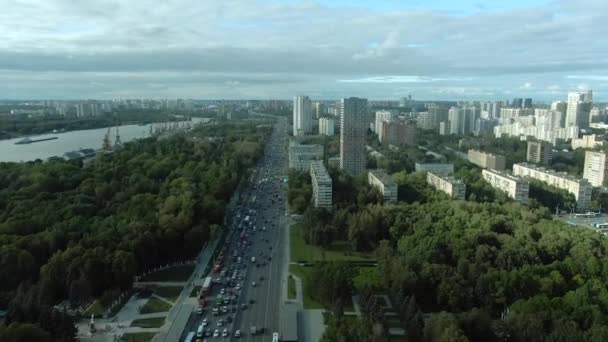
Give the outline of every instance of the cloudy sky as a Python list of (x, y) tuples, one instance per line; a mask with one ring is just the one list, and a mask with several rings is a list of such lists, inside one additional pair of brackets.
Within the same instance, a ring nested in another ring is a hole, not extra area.
[(330, 99), (345, 96), (363, 96), (374, 99), (394, 99), (409, 94), (418, 99), (501, 99), (517, 97), (531, 97), (541, 100), (564, 99), (569, 90), (592, 88), (596, 99), (608, 101), (608, 0), (602, 0), (208, 0), (0, 0), (0, 99), (62, 99), (127, 97), (224, 99), (245, 98), (289, 98), (296, 94), (306, 94), (316, 99)]

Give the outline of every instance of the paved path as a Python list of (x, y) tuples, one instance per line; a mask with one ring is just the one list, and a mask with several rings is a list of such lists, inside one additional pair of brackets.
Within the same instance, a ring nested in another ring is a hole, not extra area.
[(152, 298), (153, 297), (172, 306), (174, 305), (174, 302), (171, 301), (163, 297), (159, 296), (155, 294), (152, 294)]

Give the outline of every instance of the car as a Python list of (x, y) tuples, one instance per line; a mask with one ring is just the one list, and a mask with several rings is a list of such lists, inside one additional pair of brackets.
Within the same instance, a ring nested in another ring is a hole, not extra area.
[(233, 319), (231, 316), (228, 316), (226, 319), (227, 323), (232, 323)]
[(245, 310), (247, 308), (247, 304), (244, 303), (240, 305), (241, 310)]
[(213, 337), (219, 337), (220, 333), (218, 329), (215, 329), (214, 334), (213, 332)]
[(224, 288), (223, 287), (220, 291), (220, 294), (225, 294), (226, 289)]
[(255, 302), (255, 300), (254, 299), (250, 299), (249, 302), (249, 304), (254, 304)]
[(239, 338), (241, 337), (241, 331), (237, 329), (235, 332), (234, 337)]
[(256, 287), (256, 282), (255, 281), (251, 283), (252, 287)]
[(208, 325), (208, 321), (206, 317), (204, 320), (203, 318), (202, 324), (203, 326), (207, 326)]
[(197, 312), (198, 315), (202, 315), (203, 313), (203, 309), (202, 307), (198, 307), (196, 312)]
[(263, 281), (265, 278), (262, 276), (260, 276), (259, 279), (261, 281)]
[(219, 319), (217, 322), (217, 326), (219, 327), (223, 326), (224, 321), (223, 319)]
[(225, 328), (222, 333), (222, 337), (227, 337), (228, 335), (228, 330)]

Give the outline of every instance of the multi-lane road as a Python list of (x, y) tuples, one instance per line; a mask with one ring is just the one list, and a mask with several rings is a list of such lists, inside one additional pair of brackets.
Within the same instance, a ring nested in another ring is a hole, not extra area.
[[(216, 281), (208, 297), (208, 304), (201, 315), (194, 315), (188, 323), (180, 341), (190, 332), (196, 332), (201, 323), (206, 319), (205, 336), (199, 339), (208, 341), (215, 340), (272, 341), (273, 333), (279, 332), (283, 279), (284, 264), (288, 259), (285, 248), (281, 245), (286, 233), (286, 203), (281, 186), (281, 182), (286, 173), (287, 165), (286, 145), (287, 141), (287, 120), (281, 117), (274, 126), (273, 132), (266, 146), (263, 158), (259, 162), (252, 176), (252, 181), (241, 193), (235, 209), (229, 213), (231, 222), (226, 241), (222, 247), (225, 261), (221, 272), (208, 274)], [(224, 297), (232, 298), (229, 304), (216, 305), (217, 296), (223, 292)], [(254, 335), (250, 332), (253, 325), (260, 331)], [(213, 315), (212, 311), (217, 306), (220, 315)], [(240, 330), (240, 337), (235, 336), (236, 330)], [(228, 336), (222, 337), (225, 328)], [(218, 320), (222, 320), (222, 324), (218, 327)], [(228, 312), (222, 313), (224, 306)], [(219, 336), (213, 337), (216, 330)], [(246, 305), (245, 309), (241, 308), (242, 304)], [(255, 263), (250, 260), (255, 257)]]

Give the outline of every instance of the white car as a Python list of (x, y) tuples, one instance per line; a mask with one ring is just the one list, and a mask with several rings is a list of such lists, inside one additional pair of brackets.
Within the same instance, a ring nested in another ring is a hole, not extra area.
[(256, 282), (254, 282), (256, 281), (252, 282), (251, 286), (252, 284), (252, 287), (256, 287)]
[(203, 326), (207, 326), (208, 325), (208, 321), (206, 317), (204, 320), (203, 318), (202, 324)]
[(220, 292), (221, 294), (225, 294), (225, 288), (222, 288)]
[(240, 330), (236, 330), (235, 335), (234, 333), (234, 337), (239, 338), (241, 337), (241, 333)]
[(228, 330), (226, 329), (224, 329), (222, 333), (222, 337), (227, 337), (228, 335)]
[(219, 337), (220, 333), (218, 329), (215, 329), (214, 334), (213, 332), (213, 337)]
[(223, 319), (221, 319), (217, 321), (217, 326), (219, 327), (223, 326)]

